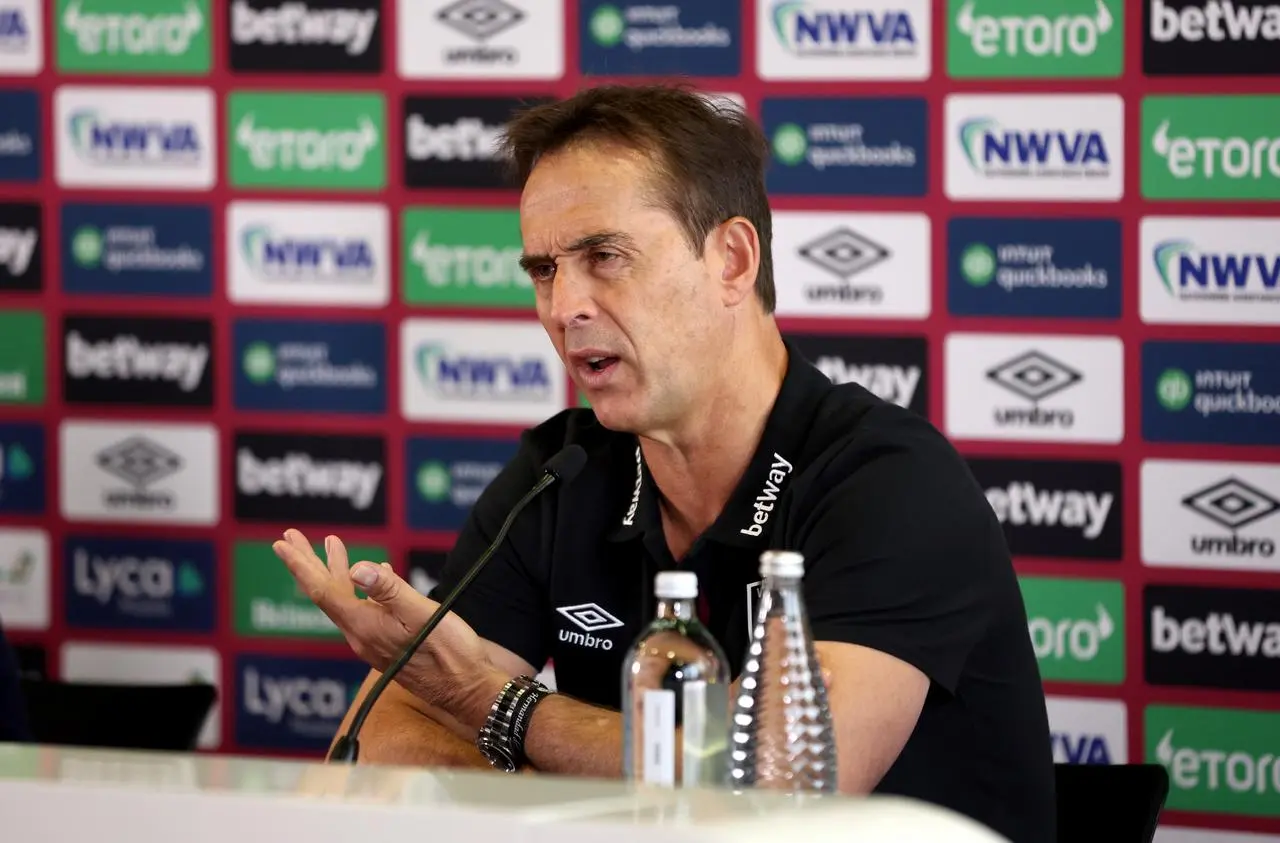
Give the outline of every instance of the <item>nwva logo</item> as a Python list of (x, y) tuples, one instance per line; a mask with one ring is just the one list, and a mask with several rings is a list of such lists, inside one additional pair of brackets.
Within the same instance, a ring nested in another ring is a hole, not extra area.
[(1040, 131), (1002, 128), (997, 120), (984, 116), (963, 121), (960, 125), (960, 139), (967, 161), (974, 170), (985, 175), (1031, 174), (1042, 175), (1105, 174), (1111, 168), (1111, 156), (1100, 132), (1093, 130), (1064, 131), (1051, 129)]
[(303, 278), (310, 280), (325, 278), (337, 280), (371, 276), (376, 270), (372, 244), (365, 238), (316, 237), (304, 238), (278, 234), (265, 224), (247, 227), (239, 236), (242, 257), (253, 270), (267, 277), (286, 279)]
[(0, 8), (0, 52), (15, 52), (24, 51), (29, 48), (32, 36), (30, 24), (26, 18), (22, 9), (18, 8)]
[(1098, 734), (1074, 734), (1067, 732), (1051, 731), (1050, 738), (1055, 763), (1112, 765), (1113, 754), (1109, 748), (1105, 736)]
[(137, 163), (152, 165), (194, 165), (202, 159), (204, 151), (198, 126), (188, 121), (116, 121), (105, 117), (99, 112), (88, 109), (80, 109), (73, 112), (68, 119), (69, 136), (77, 153), (92, 162), (102, 164)]
[(1178, 239), (1160, 242), (1154, 249), (1153, 259), (1165, 287), (1169, 294), (1200, 298), (1202, 293), (1215, 298), (1234, 291), (1255, 289), (1269, 293), (1280, 292), (1280, 254), (1200, 251), (1190, 240)]
[(76, 593), (105, 606), (116, 598), (136, 608), (140, 602), (167, 600), (176, 596), (197, 596), (204, 592), (205, 584), (196, 566), (188, 562), (177, 562), (163, 557), (107, 556), (92, 554), (82, 547), (77, 547), (72, 555), (72, 581)]
[(552, 383), (545, 361), (540, 357), (530, 356), (519, 358), (506, 356), (450, 353), (440, 346), (424, 345), (417, 349), (415, 359), (418, 373), (423, 383), (448, 398), (480, 399), (545, 400), (551, 395)]
[(918, 41), (910, 14), (902, 11), (887, 11), (879, 13), (868, 11), (810, 11), (804, 3), (782, 2), (775, 4), (773, 12), (773, 26), (779, 42), (793, 52), (828, 55), (846, 52), (914, 52)]
[(302, 720), (341, 720), (358, 690), (334, 679), (264, 674), (252, 667), (246, 667), (243, 676), (243, 703), (246, 711), (273, 724), (281, 724), (287, 717)]
[(235, 133), (236, 144), (248, 153), (253, 167), (259, 170), (306, 171), (334, 171), (352, 172), (363, 168), (367, 154), (377, 146), (380, 140), (380, 133), (374, 121), (363, 115), (357, 119), (355, 128), (322, 130), (309, 128), (259, 128), (256, 124), (256, 113), (248, 112), (238, 122)]

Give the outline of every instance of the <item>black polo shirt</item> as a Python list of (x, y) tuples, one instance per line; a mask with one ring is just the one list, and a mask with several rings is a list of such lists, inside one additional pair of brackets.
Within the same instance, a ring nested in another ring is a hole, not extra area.
[(644, 465), (635, 436), (604, 429), (589, 409), (568, 409), (523, 434), (518, 453), (477, 500), (446, 563), (435, 598), (448, 593), (497, 532), (513, 505), (535, 483), (544, 462), (570, 442), (584, 447), (588, 464), (575, 481), (542, 494), (514, 523), (506, 541), (454, 608), (480, 635), (518, 654), (537, 669), (553, 658), (558, 691), (601, 706), (620, 708), (622, 658), (654, 613), (653, 582), (656, 571), (680, 567), (697, 572), (704, 622), (724, 648), (736, 678), (747, 643), (762, 550), (799, 550), (807, 559), (803, 590), (814, 639), (853, 643), (883, 651), (918, 667), (932, 682), (918, 726), (876, 792), (902, 794), (956, 809), (1020, 843), (1045, 843), (1054, 837), (1053, 771), (1044, 695), (1027, 628), (1027, 617), (1001, 527), (963, 459), (929, 422), (852, 384), (835, 386), (788, 343), (789, 365), (758, 449), (726, 508), (681, 560), (672, 559), (661, 526), (657, 489)]

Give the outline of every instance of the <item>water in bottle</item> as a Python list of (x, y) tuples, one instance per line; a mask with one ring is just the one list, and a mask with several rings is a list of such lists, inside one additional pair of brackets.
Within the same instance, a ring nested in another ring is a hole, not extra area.
[(766, 551), (760, 559), (761, 593), (731, 719), (727, 784), (734, 788), (764, 788), (795, 792), (836, 792), (837, 770), (834, 734), (824, 682), (815, 655), (801, 589), (804, 561), (802, 554), (786, 551)]
[(726, 764), (729, 674), (727, 662), (720, 646), (700, 622), (695, 610), (698, 587), (696, 573), (685, 571), (665, 571), (656, 576), (657, 617), (640, 635), (624, 659), (622, 685), (624, 734), (623, 773), (627, 779), (663, 786), (723, 786)]

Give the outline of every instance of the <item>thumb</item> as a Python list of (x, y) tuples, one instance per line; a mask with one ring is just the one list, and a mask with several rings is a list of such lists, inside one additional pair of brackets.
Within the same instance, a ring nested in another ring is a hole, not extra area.
[(362, 561), (350, 569), (350, 577), (365, 593), (367, 597), (394, 610), (396, 602), (403, 597), (408, 586), (400, 577), (395, 574), (390, 565)]

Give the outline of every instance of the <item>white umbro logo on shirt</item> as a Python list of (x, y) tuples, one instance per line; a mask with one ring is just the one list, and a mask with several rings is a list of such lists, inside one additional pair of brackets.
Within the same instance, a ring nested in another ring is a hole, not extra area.
[(586, 633), (563, 629), (559, 633), (559, 641), (575, 644), (579, 646), (603, 650), (611, 650), (614, 642), (607, 638), (597, 637), (589, 633), (624, 626), (623, 622), (594, 602), (560, 607), (556, 610)]

